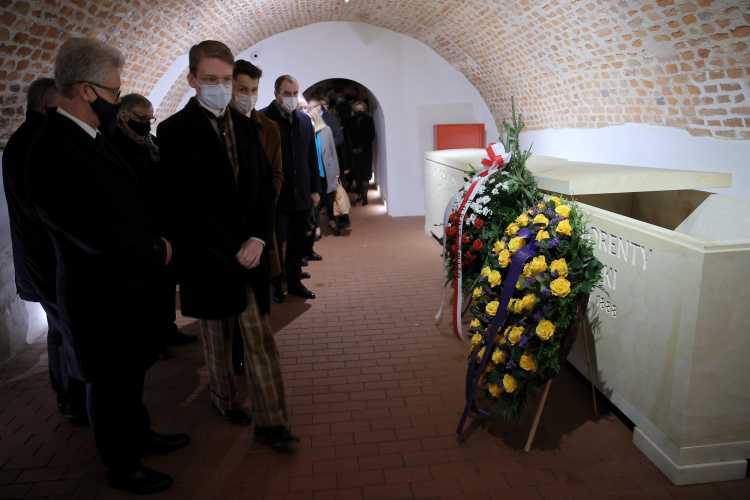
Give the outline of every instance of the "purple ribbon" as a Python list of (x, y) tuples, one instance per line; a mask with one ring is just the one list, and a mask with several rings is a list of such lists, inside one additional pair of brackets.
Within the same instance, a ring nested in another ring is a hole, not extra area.
[[(471, 354), (466, 381), (466, 404), (456, 432), (461, 435), (464, 426), (470, 409), (484, 416), (489, 416), (488, 412), (477, 409), (474, 400), (475, 394), (486, 364), (491, 356), (495, 338), (500, 328), (508, 315), (507, 307), (515, 290), (515, 286), (522, 272), (527, 260), (538, 252), (538, 245), (537, 241), (532, 241), (514, 254), (502, 293), (497, 312), (493, 321), (486, 344), (485, 352), (476, 375), (473, 374), (478, 350)], [(519, 237), (531, 236), (527, 228), (519, 232)]]

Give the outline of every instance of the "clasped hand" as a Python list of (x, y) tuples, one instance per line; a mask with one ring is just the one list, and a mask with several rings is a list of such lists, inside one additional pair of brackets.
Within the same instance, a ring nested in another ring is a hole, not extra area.
[(264, 246), (260, 241), (251, 238), (244, 243), (243, 244), (239, 252), (236, 256), (237, 261), (244, 267), (247, 269), (253, 269), (259, 265), (260, 260)]

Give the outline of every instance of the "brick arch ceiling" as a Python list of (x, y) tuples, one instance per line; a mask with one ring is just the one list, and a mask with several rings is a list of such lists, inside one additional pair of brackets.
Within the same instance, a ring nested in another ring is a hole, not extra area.
[[(225, 41), (235, 54), (275, 34), (314, 23), (328, 21), (360, 21), (407, 35), (428, 45), (467, 77), (486, 101), (498, 124), (509, 115), (510, 95), (514, 95), (530, 129), (571, 127), (590, 128), (635, 122), (684, 128), (694, 135), (750, 140), (750, 3), (745, 0), (355, 0), (219, 0), (194, 1), (180, 0), (34, 0), (18, 1), (0, 0), (0, 146), (23, 120), (25, 92), (33, 79), (51, 73), (57, 47), (70, 36), (95, 36), (120, 49), (127, 56), (122, 89), (147, 95), (171, 64), (195, 42), (209, 38)], [(163, 117), (174, 111), (186, 89), (184, 74), (174, 84), (158, 111)]]

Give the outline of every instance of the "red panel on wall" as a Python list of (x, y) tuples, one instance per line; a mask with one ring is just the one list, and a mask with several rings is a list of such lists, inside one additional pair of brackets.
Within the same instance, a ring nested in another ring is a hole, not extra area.
[(484, 149), (485, 145), (485, 127), (482, 122), (477, 124), (448, 124), (434, 125), (434, 146), (435, 150), (476, 148)]

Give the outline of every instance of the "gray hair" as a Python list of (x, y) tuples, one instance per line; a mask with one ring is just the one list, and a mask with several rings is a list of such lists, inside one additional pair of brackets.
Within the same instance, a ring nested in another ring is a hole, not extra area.
[(133, 109), (137, 106), (142, 106), (148, 109), (152, 107), (152, 103), (145, 97), (139, 94), (134, 93), (121, 97), (121, 103), (120, 108), (118, 114), (118, 123), (122, 123), (121, 116), (122, 113), (129, 115), (133, 112)]
[(77, 82), (91, 82), (100, 84), (106, 81), (110, 71), (115, 68), (122, 69), (124, 65), (124, 57), (117, 49), (95, 38), (71, 38), (60, 47), (57, 56), (54, 70), (54, 74), (58, 90), (63, 97), (74, 98), (76, 94), (75, 86)]
[[(36, 110), (39, 106), (41, 102), (46, 96), (48, 101), (54, 101), (59, 94), (56, 88), (55, 80), (51, 78), (40, 78), (31, 83), (27, 92), (27, 110)], [(56, 104), (55, 102), (51, 102), (52, 105)]]

